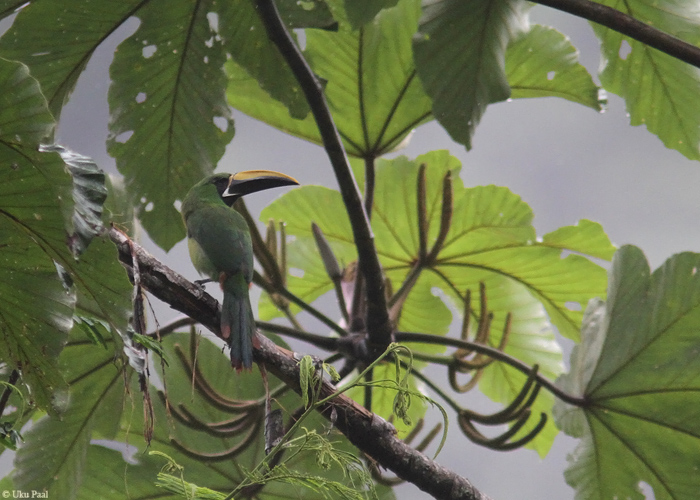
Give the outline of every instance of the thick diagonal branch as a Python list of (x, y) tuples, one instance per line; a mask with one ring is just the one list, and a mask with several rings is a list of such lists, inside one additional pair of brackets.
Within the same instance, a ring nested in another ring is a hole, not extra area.
[[(343, 395), (337, 395), (321, 412), (327, 419), (334, 412), (334, 425), (357, 447), (381, 466), (393, 472), (436, 498), (445, 499), (488, 500), (487, 496), (483, 495), (466, 479), (438, 464), (399, 439), (393, 426)], [(173, 308), (188, 315), (219, 336), (220, 310), (217, 301), (197, 286), (163, 264), (117, 229), (111, 228), (109, 232), (110, 239), (117, 245), (120, 260), (131, 277), (133, 277), (133, 258), (137, 258), (142, 286), (154, 296), (167, 303)], [(264, 363), (267, 369), (294, 390), (300, 394), (298, 361), (292, 352), (277, 346), (261, 335), (261, 347), (254, 352), (256, 361)], [(325, 381), (319, 397), (324, 398), (333, 394), (336, 388)], [(237, 376), (232, 369), (231, 376)]]
[(359, 190), (348, 161), (341, 139), (326, 102), (322, 87), (288, 32), (280, 17), (273, 0), (257, 0), (256, 5), (269, 37), (279, 50), (301, 86), (318, 127), (326, 151), (335, 174), (351, 225), (359, 259), (359, 268), (365, 284), (367, 307), (367, 328), (370, 342), (382, 353), (392, 340), (392, 328), (386, 304), (385, 286), (370, 224)]
[(533, 0), (534, 2), (560, 10), (586, 19), (611, 29), (656, 49), (680, 60), (700, 68), (700, 48), (690, 44), (657, 29), (613, 8), (587, 0)]

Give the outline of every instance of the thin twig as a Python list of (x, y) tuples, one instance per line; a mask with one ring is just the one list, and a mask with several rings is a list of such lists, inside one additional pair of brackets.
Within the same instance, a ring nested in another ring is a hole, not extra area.
[(321, 349), (331, 352), (337, 351), (338, 347), (338, 339), (333, 337), (329, 337), (313, 334), (276, 324), (262, 321), (256, 321), (256, 326), (262, 330), (280, 334), (301, 340), (313, 345)]
[(11, 372), (5, 389), (0, 397), (0, 415), (2, 415), (8, 402), (14, 387), (19, 379), (19, 370), (13, 370)]

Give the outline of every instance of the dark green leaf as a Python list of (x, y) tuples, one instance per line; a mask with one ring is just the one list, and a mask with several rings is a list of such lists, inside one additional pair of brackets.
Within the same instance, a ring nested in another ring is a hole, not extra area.
[(58, 156), (35, 152), (39, 142), (53, 132), (53, 120), (36, 81), (30, 77), (27, 67), (19, 63), (0, 60), (0, 162), (6, 166), (0, 176), (0, 294), (3, 298), (1, 320), (4, 340), (0, 344), (0, 359), (21, 372), (23, 382), (30, 386), (33, 400), (43, 409), (51, 409), (53, 391), (65, 384), (55, 364), (72, 323), (73, 308), (76, 300), (74, 291), (66, 288), (54, 262), (71, 262), (73, 258), (65, 243), (73, 212), (70, 177), (65, 174), (63, 164)]
[(392, 7), (396, 5), (398, 0), (344, 0), (344, 5), (348, 21), (354, 29), (358, 29), (367, 23), (373, 20), (378, 13), (383, 9)]
[(224, 99), (225, 77), (222, 68), (226, 55), (221, 42), (207, 15), (214, 9), (211, 1), (172, 0), (165, 10), (159, 2), (148, 2), (134, 14), (142, 21), (137, 32), (118, 47), (110, 72), (113, 81), (109, 95), (112, 118), (108, 148), (125, 180), (132, 199), (139, 207), (140, 220), (155, 242), (167, 250), (184, 237), (184, 225), (174, 203), (182, 199), (193, 184), (212, 171), (234, 133), (230, 111)]
[(68, 2), (61, 0), (42, 0), (31, 2), (21, 10), (9, 31), (0, 38), (0, 56), (10, 59), (22, 61), (29, 66), (33, 77), (39, 81), (52, 113), (58, 118), (78, 79), (98, 46), (130, 17), (143, 0), (131, 0), (115, 2), (107, 2), (100, 0), (72, 0)]
[[(207, 338), (174, 333), (163, 340), (163, 346), (167, 356), (173, 360), (164, 375), (170, 409), (167, 411), (161, 398), (153, 396), (156, 424), (154, 438), (148, 450), (166, 454), (180, 466), (185, 480), (227, 494), (237, 486), (263, 457), (265, 444), (261, 424), (265, 405), (263, 384), (259, 372), (235, 374), (226, 353)], [(157, 475), (168, 462), (163, 458), (137, 452), (134, 458), (139, 462), (139, 467), (127, 466), (118, 452), (110, 452), (92, 445), (88, 453), (88, 461), (84, 484), (77, 498), (125, 498), (127, 490), (130, 498), (175, 498), (155, 485)], [(227, 410), (215, 405), (193, 381), (191, 373), (185, 370), (175, 346), (183, 346), (182, 352), (187, 360), (192, 363), (191, 351), (196, 350), (197, 382), (202, 381), (220, 396), (246, 405), (256, 403), (250, 410), (248, 423), (241, 430), (220, 436), (206, 425), (225, 430), (224, 422), (244, 415), (246, 408)], [(146, 448), (139, 436), (143, 427), (141, 401), (134, 401), (136, 409), (129, 408), (125, 413), (119, 440), (112, 445), (123, 450), (126, 442), (142, 450)], [(344, 474), (348, 472), (334, 467), (329, 472), (317, 463), (318, 453), (303, 453), (285, 465), (292, 470), (345, 482)], [(308, 491), (296, 485), (275, 481), (266, 485), (258, 495), (262, 498), (276, 498), (303, 497)], [(301, 398), (289, 391), (273, 399), (283, 410), (288, 425), (289, 413), (301, 405)], [(252, 441), (233, 457), (219, 459), (208, 457), (197, 458), (196, 454), (210, 454), (223, 453), (241, 443), (252, 429), (254, 433)], [(353, 449), (334, 430), (330, 435), (334, 448), (346, 452)], [(315, 413), (303, 425), (308, 428), (320, 428), (326, 423)], [(281, 382), (268, 374), (270, 388), (274, 391)], [(189, 425), (184, 424), (174, 413), (191, 415)], [(137, 393), (138, 389), (133, 384), (131, 390)], [(185, 453), (178, 443), (190, 451)], [(179, 476), (179, 471), (170, 471), (174, 475)], [(284, 461), (290, 454), (282, 454)], [(127, 470), (126, 480), (124, 474), (125, 466)]]
[(39, 147), (41, 152), (50, 153), (58, 153), (66, 165), (73, 179), (73, 200), (75, 204), (72, 220), (73, 230), (69, 236), (69, 246), (76, 257), (83, 253), (93, 238), (105, 232), (102, 220), (103, 205), (107, 196), (107, 187), (105, 183), (105, 173), (89, 158), (73, 152), (61, 146), (52, 145)]
[(26, 442), (16, 455), (14, 481), (17, 488), (26, 491), (49, 491), (49, 498), (74, 498), (81, 484), (87, 466), (86, 453), (96, 432), (101, 437), (111, 438), (116, 431), (124, 405), (124, 372), (115, 362), (115, 347), (110, 338), (107, 342), (110, 348), (106, 350), (84, 341), (82, 333), (78, 333), (66, 346), (60, 358), (61, 371), (70, 385), (70, 402), (62, 415), (61, 419), (45, 416), (29, 429), (25, 436)]
[(291, 28), (306, 28), (337, 29), (337, 24), (330, 11), (327, 4), (322, 0), (280, 0), (275, 2), (278, 8), (283, 21)]
[(433, 100), (432, 113), (454, 140), (471, 149), (471, 138), (488, 104), (505, 100), (511, 95), (504, 68), (505, 49), (509, 42), (524, 25), (523, 10), (525, 3), (520, 0), (475, 0), (467, 2), (460, 0), (431, 0), (423, 3), (423, 12), (414, 41), (414, 51), (417, 71), (426, 92)]
[(700, 254), (684, 253), (673, 256), (652, 274), (643, 253), (635, 247), (625, 246), (616, 253), (610, 273), (607, 302), (593, 301), (587, 310), (582, 332), (582, 343), (573, 350), (571, 371), (557, 382), (568, 393), (585, 397), (586, 403), (580, 408), (557, 401), (555, 416), (562, 430), (582, 440), (571, 460), (566, 475), (567, 481), (577, 489), (577, 498), (643, 498), (637, 487), (643, 481), (653, 487), (655, 499), (692, 498), (700, 488), (700, 479), (696, 472), (700, 467), (700, 426), (696, 417), (700, 390), (700, 344), (697, 333), (700, 328)]

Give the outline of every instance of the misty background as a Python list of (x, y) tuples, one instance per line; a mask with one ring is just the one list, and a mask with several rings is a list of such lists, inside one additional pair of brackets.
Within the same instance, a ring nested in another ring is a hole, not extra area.
[[(562, 99), (521, 99), (490, 106), (477, 129), (472, 152), (453, 142), (435, 121), (417, 128), (408, 147), (396, 153), (413, 158), (430, 150), (447, 149), (462, 162), (461, 176), (466, 186), (494, 184), (510, 188), (533, 208), (538, 236), (584, 218), (600, 222), (615, 245), (634, 244), (643, 249), (653, 270), (674, 253), (700, 250), (700, 235), (697, 231), (700, 165), (667, 148), (643, 127), (630, 127), (623, 100), (608, 94), (608, 110), (604, 114)], [(532, 451), (494, 452), (471, 443), (452, 423), (447, 444), (437, 461), (469, 479), (481, 491), (497, 500), (572, 500), (575, 494), (562, 477), (569, 455), (578, 441), (559, 434), (549, 455), (543, 461)], [(236, 135), (216, 170), (230, 172), (251, 169), (273, 169), (292, 175), (304, 185), (322, 184), (335, 189), (337, 185), (324, 150), (235, 112)], [(108, 111), (109, 65), (116, 45), (135, 30), (139, 22), (134, 20), (112, 35), (93, 57), (64, 110), (57, 134), (57, 142), (75, 151), (92, 157), (102, 169), (118, 176), (113, 159), (106, 154)], [(531, 23), (551, 25), (569, 36), (595, 81), (600, 59), (597, 41), (588, 22), (538, 5), (531, 12)], [(141, 242), (161, 261), (191, 279), (198, 279), (183, 241), (167, 254), (145, 239)], [(247, 205), (256, 217), (260, 210), (282, 191), (273, 190), (246, 198)], [(495, 406), (475, 391), (458, 398), (476, 411), (494, 411)], [(396, 489), (398, 499), (422, 499), (428, 496), (410, 484)], [(152, 298), (160, 324), (164, 324), (178, 315)], [(2, 457), (2, 475), (11, 467), (7, 456)], [(437, 410), (428, 410), (432, 423), (440, 419)], [(571, 342), (563, 341), (567, 366)], [(441, 372), (435, 380), (447, 380)], [(301, 350), (302, 344), (291, 344)]]

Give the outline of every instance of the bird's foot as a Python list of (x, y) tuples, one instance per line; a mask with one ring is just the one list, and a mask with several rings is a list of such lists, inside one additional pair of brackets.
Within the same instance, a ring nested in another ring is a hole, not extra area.
[(201, 280), (195, 280), (194, 283), (195, 284), (201, 288), (203, 288), (205, 284), (215, 281), (211, 279), (203, 279)]

